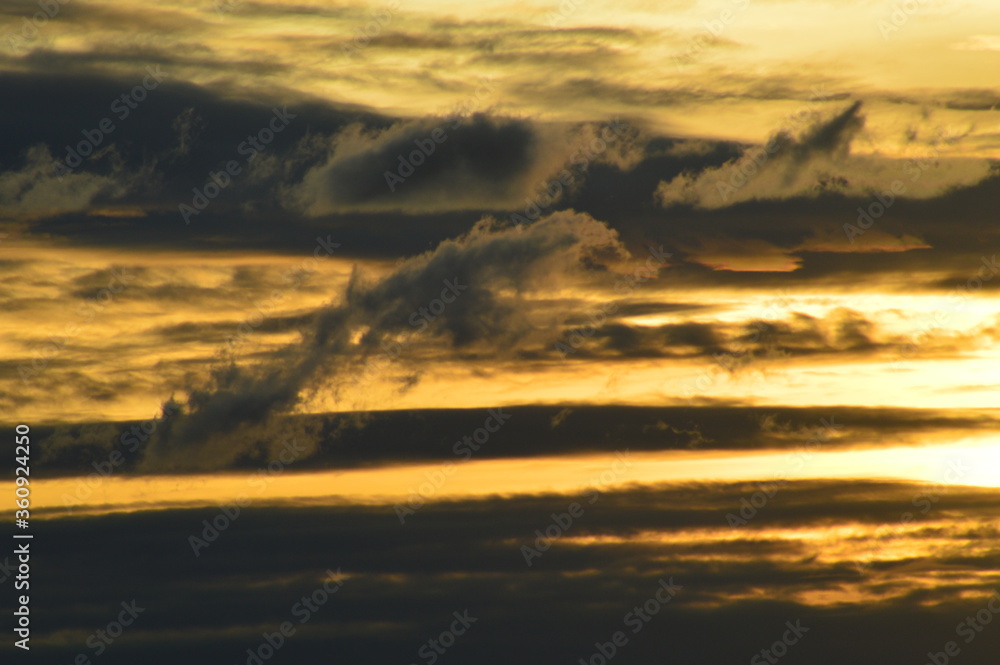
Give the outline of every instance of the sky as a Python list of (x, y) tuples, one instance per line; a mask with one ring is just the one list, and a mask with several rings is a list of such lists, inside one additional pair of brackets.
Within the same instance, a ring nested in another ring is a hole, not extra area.
[[(994, 665), (1000, 644), (1000, 419), (995, 406), (999, 366), (1000, 6), (990, 0), (616, 0), (167, 1), (9, 0), (0, 5), (0, 426), (11, 439), (30, 431), (30, 529), (35, 556), (29, 588), (17, 586), (15, 548), (0, 553), (0, 580), (9, 628), (30, 591), (30, 650), (3, 642), (4, 662), (127, 663), (576, 663)], [(15, 494), (16, 453), (4, 461), (3, 493)]]

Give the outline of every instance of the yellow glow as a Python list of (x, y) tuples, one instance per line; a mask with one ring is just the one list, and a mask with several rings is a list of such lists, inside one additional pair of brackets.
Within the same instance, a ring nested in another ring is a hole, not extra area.
[(374, 505), (400, 504), (421, 493), (423, 484), (427, 501), (547, 492), (570, 494), (583, 493), (589, 488), (610, 489), (663, 483), (768, 481), (773, 480), (872, 479), (982, 487), (1000, 487), (1000, 441), (987, 439), (946, 445), (916, 446), (812, 452), (803, 450), (743, 453), (731, 451), (631, 453), (624, 457), (609, 454), (581, 456), (472, 461), (456, 464), (442, 482), (434, 484), (429, 478), (442, 476), (442, 464), (427, 464), (335, 471), (247, 475), (237, 474), (92, 478), (71, 478), (36, 481), (33, 486), (36, 505), (48, 517), (64, 514), (67, 507), (78, 506), (73, 512), (86, 514), (230, 504), (245, 496), (256, 505), (356, 503)]

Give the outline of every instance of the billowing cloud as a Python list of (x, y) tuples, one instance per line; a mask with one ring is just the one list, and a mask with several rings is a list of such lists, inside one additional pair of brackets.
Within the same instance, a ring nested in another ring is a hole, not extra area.
[(37, 145), (28, 150), (25, 157), (25, 165), (20, 170), (0, 172), (0, 218), (27, 219), (50, 217), (70, 212), (87, 211), (96, 200), (113, 200), (122, 197), (144, 177), (149, 177), (149, 172), (129, 173), (120, 165), (116, 165), (105, 175), (89, 172), (82, 172), (61, 174), (52, 166), (56, 161), (45, 145)]
[(931, 154), (907, 161), (857, 152), (853, 147), (863, 133), (864, 121), (861, 102), (855, 102), (834, 116), (811, 125), (798, 132), (779, 130), (765, 145), (748, 147), (741, 156), (722, 165), (693, 173), (683, 173), (669, 181), (661, 182), (656, 193), (658, 201), (666, 207), (681, 205), (717, 209), (745, 202), (774, 199), (809, 198), (833, 195), (849, 197), (882, 196), (921, 198), (937, 197), (955, 188), (972, 185), (986, 178), (991, 172), (990, 162), (982, 159), (940, 159), (935, 156), (937, 143), (946, 141), (941, 137), (929, 138)]
[[(465, 210), (516, 209), (531, 205), (553, 180), (559, 188), (545, 199), (558, 200), (563, 189), (579, 181), (590, 162), (610, 161), (624, 153), (629, 144), (622, 122), (607, 127), (553, 125), (492, 116), (477, 113), (468, 118), (459, 116), (438, 120), (402, 122), (384, 130), (368, 131), (355, 124), (334, 137), (329, 161), (306, 174), (301, 185), (293, 186), (288, 195), (289, 202), (312, 216), (336, 212), (365, 211), (406, 211), (413, 213)], [(565, 168), (575, 167), (575, 177)]]
[(151, 468), (197, 465), (213, 466), (238, 456), (243, 449), (222, 435), (243, 425), (264, 422), (273, 411), (293, 409), (303, 397), (302, 392), (319, 378), (340, 377), (358, 366), (358, 361), (397, 342), (397, 338), (429, 327), (459, 348), (487, 341), (501, 350), (513, 341), (554, 331), (558, 319), (535, 310), (525, 297), (544, 283), (546, 288), (556, 288), (561, 280), (577, 280), (593, 271), (605, 271), (628, 257), (615, 232), (604, 224), (585, 215), (559, 212), (527, 227), (497, 225), (487, 219), (460, 239), (445, 242), (434, 250), (404, 262), (390, 274), (371, 283), (356, 274), (340, 302), (318, 313), (303, 342), (283, 349), (256, 367), (227, 366), (214, 372), (209, 386), (190, 389), (184, 415), (175, 419), (151, 447), (147, 460)]

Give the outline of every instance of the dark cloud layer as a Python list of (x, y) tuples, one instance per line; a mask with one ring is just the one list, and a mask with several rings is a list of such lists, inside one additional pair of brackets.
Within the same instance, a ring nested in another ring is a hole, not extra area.
[[(186, 226), (178, 210), (230, 159), (243, 160), (237, 146), (269, 123), (273, 108), (166, 79), (99, 145), (101, 156), (89, 159), (60, 183), (49, 167), (111, 112), (108, 105), (136, 82), (123, 79), (6, 74), (4, 85), (26, 105), (0, 140), (0, 164), (10, 180), (6, 210), (36, 221), (15, 227), (20, 233), (50, 235), (85, 245), (182, 247), (203, 249), (266, 248), (301, 253), (309, 250), (317, 230), (336, 233), (347, 256), (411, 256), (470, 229), (485, 214), (520, 213), (554, 177), (589, 130), (486, 116), (402, 122), (296, 98), (286, 107), (297, 116), (257, 160), (257, 164), (234, 181)], [(665, 211), (654, 204), (658, 185), (688, 177), (704, 180), (714, 196), (715, 182), (748, 160), (735, 144), (680, 141), (648, 135), (630, 165), (597, 158), (544, 212), (571, 208), (591, 214), (618, 231), (629, 249), (663, 243), (680, 260), (672, 279), (724, 286), (837, 283), (858, 272), (882, 275), (933, 265), (959, 273), (978, 262), (982, 248), (999, 244), (986, 211), (997, 190), (997, 176), (945, 190), (937, 198), (912, 198), (939, 169), (930, 161), (888, 160), (879, 168), (906, 183), (907, 190), (860, 235), (849, 231), (880, 193), (875, 184), (870, 196), (836, 188), (808, 195), (793, 188), (772, 201), (763, 189), (756, 199), (733, 199), (729, 206), (707, 210), (678, 201)], [(798, 135), (776, 134), (780, 149), (739, 192), (756, 191), (813, 162), (841, 153), (860, 129), (860, 107), (854, 103), (824, 122), (803, 126)], [(717, 255), (722, 263), (759, 256), (762, 251), (799, 267), (790, 273), (705, 270), (701, 264)], [(414, 141), (426, 141), (437, 128), (447, 137), (405, 181), (390, 192), (385, 173), (399, 170), (399, 157), (416, 149)], [(58, 208), (48, 212), (37, 203), (45, 199)], [(938, 221), (944, 216), (951, 220), (946, 231)], [(934, 289), (934, 278), (920, 284)]]
[(312, 194), (315, 200), (307, 204), (311, 209), (324, 211), (380, 209), (418, 211), (424, 208), (482, 210), (506, 201), (517, 200), (528, 192), (539, 151), (545, 147), (535, 128), (529, 122), (488, 118), (478, 113), (470, 119), (459, 118), (409, 124), (375, 139), (359, 153), (341, 157), (336, 153), (327, 167), (315, 175), (320, 191)]
[[(284, 104), (295, 117), (249, 168), (186, 226), (179, 212), (228, 160), (244, 160), (238, 146), (270, 122), (273, 107), (172, 80), (166, 68), (164, 81), (122, 121), (109, 105), (148, 75), (140, 69), (130, 78), (4, 73), (4, 87), (23, 103), (9, 130), (0, 139), (0, 165), (9, 180), (3, 204), (8, 213), (36, 221), (15, 226), (20, 233), (50, 235), (85, 245), (181, 247), (222, 250), (244, 247), (308, 252), (317, 230), (336, 233), (348, 256), (411, 256), (470, 229), (485, 214), (521, 213), (552, 180), (591, 130), (483, 115), (402, 122), (297, 97)], [(997, 189), (997, 177), (944, 188), (945, 161), (884, 160), (876, 172), (894, 174), (908, 189), (860, 235), (849, 231), (879, 195), (880, 174), (866, 194), (857, 193), (873, 163), (860, 163), (848, 189), (833, 187), (814, 193), (781, 184), (811, 163), (853, 163), (843, 153), (861, 130), (862, 107), (856, 102), (827, 119), (777, 133), (773, 140), (779, 148), (722, 208), (705, 209), (677, 199), (666, 211), (654, 204), (665, 183), (692, 179), (687, 187), (709, 187), (704, 196), (716, 196), (717, 184), (747, 162), (752, 149), (729, 143), (682, 141), (645, 135), (628, 163), (598, 158), (544, 212), (570, 208), (589, 213), (618, 231), (629, 248), (662, 243), (681, 261), (672, 278), (725, 286), (838, 282), (857, 272), (884, 274), (932, 265), (958, 272), (977, 262), (982, 248), (999, 244), (986, 210)], [(750, 259), (763, 251), (800, 267), (791, 273), (701, 270), (707, 255)], [(51, 167), (108, 116), (116, 129), (104, 137), (97, 153), (60, 182)], [(434, 143), (434, 152), (392, 191), (385, 180), (418, 145)], [(935, 198), (912, 197), (928, 187), (944, 189)], [(429, 137), (437, 129), (446, 140), (439, 143)], [(943, 215), (951, 220), (946, 231), (939, 222)], [(934, 279), (920, 286), (934, 289)]]
[[(277, 654), (302, 664), (327, 663), (331, 657), (368, 662), (413, 661), (420, 646), (447, 628), (452, 612), (468, 609), (477, 622), (446, 656), (465, 661), (547, 663), (585, 658), (619, 629), (631, 637), (616, 659), (633, 664), (668, 658), (683, 663), (746, 661), (780, 637), (786, 622), (799, 620), (810, 631), (783, 660), (811, 664), (916, 662), (954, 636), (954, 625), (984, 606), (995, 578), (970, 581), (969, 577), (998, 567), (996, 528), (961, 529), (993, 515), (990, 491), (952, 491), (944, 498), (950, 515), (966, 519), (953, 535), (975, 548), (937, 558), (905, 557), (860, 573), (850, 549), (841, 560), (820, 561), (816, 543), (793, 530), (820, 522), (837, 526), (891, 527), (922, 488), (871, 483), (849, 486), (821, 482), (785, 485), (749, 527), (733, 532), (724, 518), (752, 488), (735, 485), (701, 485), (604, 494), (529, 568), (520, 551), (573, 497), (539, 496), (427, 505), (402, 526), (391, 508), (249, 508), (195, 558), (189, 542), (219, 510), (176, 511), (48, 521), (39, 524), (37, 542), (48, 542), (52, 566), (38, 580), (32, 595), (46, 642), (32, 647), (49, 662), (67, 661), (86, 648), (86, 637), (115, 617), (120, 601), (134, 598), (146, 612), (100, 659), (105, 663), (232, 662), (245, 662), (246, 653), (290, 616), (292, 605), (319, 586), (327, 571), (340, 569), (346, 581)], [(624, 616), (653, 596), (662, 577), (682, 586), (638, 634), (623, 626)], [(841, 592), (846, 589), (889, 595), (885, 600), (812, 605), (794, 600), (797, 594)], [(963, 645), (963, 663), (991, 664), (995, 636), (985, 631), (970, 646)], [(653, 531), (664, 534), (662, 542), (620, 540), (583, 545), (568, 540), (586, 536), (627, 537)], [(917, 547), (936, 537), (940, 525), (929, 522), (923, 530), (905, 537)], [(739, 534), (736, 539), (700, 541), (689, 534), (696, 530)], [(912, 584), (913, 574), (939, 576), (932, 588)], [(853, 544), (861, 553), (878, 544), (860, 540)], [(790, 528), (789, 537), (776, 537), (775, 528)], [(144, 567), (122, 565), (140, 559)]]
[[(989, 411), (952, 411), (843, 407), (813, 407), (809, 408), (724, 406), (622, 407), (569, 404), (555, 407), (527, 406), (502, 407), (511, 418), (476, 455), (478, 460), (616, 451), (623, 446), (635, 451), (800, 449), (822, 435), (822, 446), (827, 450), (906, 443), (988, 432), (998, 424)], [(354, 412), (339, 414), (276, 417), (273, 431), (307, 444), (312, 453), (296, 462), (297, 468), (340, 468), (424, 461), (456, 461), (455, 444), (481, 426), (486, 409), (436, 409), (411, 411)], [(122, 453), (124, 460), (119, 472), (129, 474), (139, 472), (145, 449), (132, 450), (120, 437), (142, 423), (94, 423), (80, 426), (38, 429), (39, 467), (46, 476), (91, 472), (91, 461), (106, 459), (113, 449)], [(227, 469), (256, 469), (270, 461), (273, 447), (280, 442), (274, 433), (260, 432), (254, 445), (223, 463)], [(832, 434), (826, 424), (837, 426)]]

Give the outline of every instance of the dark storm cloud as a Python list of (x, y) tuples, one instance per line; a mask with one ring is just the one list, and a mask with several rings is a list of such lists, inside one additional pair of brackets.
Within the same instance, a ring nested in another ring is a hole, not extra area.
[[(269, 125), (272, 108), (172, 80), (168, 62), (161, 70), (164, 80), (131, 110), (119, 101), (149, 74), (136, 65), (134, 78), (7, 73), (0, 76), (11, 95), (23, 100), (10, 130), (0, 137), (0, 162), (9, 185), (0, 187), (0, 203), (9, 214), (37, 220), (22, 231), (68, 237), (79, 243), (134, 246), (299, 248), (293, 230), (308, 238), (317, 224), (338, 230), (356, 254), (412, 254), (470, 229), (482, 212), (521, 206), (547, 176), (560, 167), (591, 129), (554, 128), (523, 120), (492, 118), (482, 115), (396, 123), (378, 117), (293, 98), (285, 108), (296, 116), (254, 164), (243, 163), (245, 170), (186, 228), (179, 227), (178, 205), (188, 203), (230, 159), (245, 162), (245, 140)], [(93, 155), (60, 180), (53, 164), (71, 159), (105, 118), (114, 123), (113, 131), (101, 137)], [(414, 141), (435, 146), (435, 152), (392, 193), (384, 174), (401, 170), (399, 160), (418, 148)], [(310, 214), (330, 208), (383, 210), (398, 207), (397, 213), (326, 215), (320, 220), (306, 220), (297, 209), (299, 200), (315, 203)], [(330, 153), (332, 139), (342, 149), (348, 125), (363, 136), (379, 134), (348, 157)], [(436, 212), (458, 207), (475, 209), (468, 215)], [(384, 228), (404, 225), (387, 244)], [(438, 144), (430, 136), (438, 129), (446, 141)]]
[[(188, 542), (219, 509), (171, 511), (40, 522), (37, 531), (53, 548), (56, 564), (31, 587), (43, 632), (34, 647), (51, 662), (69, 660), (123, 599), (136, 598), (146, 613), (101, 659), (110, 664), (136, 662), (245, 662), (246, 652), (289, 617), (290, 607), (318, 587), (328, 570), (341, 570), (346, 582), (284, 645), (280, 656), (308, 665), (330, 662), (330, 655), (366, 662), (408, 662), (425, 642), (445, 629), (453, 611), (468, 609), (477, 622), (447, 655), (465, 661), (547, 663), (585, 658), (619, 629), (630, 635), (616, 660), (639, 663), (686, 657), (682, 662), (743, 662), (779, 638), (789, 619), (810, 630), (786, 657), (788, 663), (915, 662), (953, 636), (956, 623), (986, 605), (991, 580), (978, 578), (981, 571), (995, 569), (1000, 554), (996, 529), (968, 527), (994, 514), (990, 490), (952, 490), (944, 497), (950, 513), (965, 520), (948, 535), (971, 545), (968, 554), (941, 558), (904, 557), (860, 575), (853, 557), (870, 545), (871, 531), (859, 532), (841, 558), (818, 560), (823, 546), (794, 530), (821, 523), (844, 527), (893, 525), (923, 487), (872, 483), (845, 484), (821, 482), (786, 484), (751, 526), (738, 530), (726, 526), (725, 516), (752, 487), (706, 484), (605, 493), (529, 568), (520, 552), (573, 498), (547, 495), (429, 504), (402, 526), (389, 507), (269, 508), (250, 506), (196, 558)], [(622, 623), (625, 616), (654, 595), (660, 578), (682, 586), (637, 634)], [(811, 605), (796, 599), (802, 594), (836, 594), (848, 589), (891, 596), (881, 601), (846, 597), (842, 604)], [(985, 634), (963, 650), (963, 663), (990, 664), (992, 640)], [(941, 535), (938, 522), (904, 536), (916, 547)], [(568, 539), (589, 536), (613, 537), (605, 543), (573, 544)], [(122, 561), (140, 561), (159, 573), (153, 576)], [(660, 532), (662, 540), (631, 540), (632, 535)], [(914, 575), (934, 577), (932, 586), (914, 584)], [(720, 540), (697, 537), (714, 533), (738, 537)], [(780, 537), (773, 529), (792, 529)]]
[[(191, 202), (193, 189), (204, 187), (209, 174), (236, 157), (241, 142), (267, 124), (272, 109), (169, 80), (170, 76), (121, 122), (108, 106), (147, 75), (138, 67), (134, 79), (4, 73), (3, 84), (21, 102), (10, 131), (0, 136), (0, 162), (10, 183), (8, 207), (39, 218), (22, 232), (54, 235), (78, 244), (223, 249), (263, 247), (300, 253), (311, 248), (317, 226), (335, 233), (348, 254), (406, 257), (469, 230), (482, 214), (520, 212), (528, 195), (564, 162), (574, 132), (528, 121), (477, 116), (448, 131), (448, 137), (406, 181), (390, 192), (384, 173), (399, 166), (399, 155), (440, 126), (435, 119), (401, 122), (311, 102), (288, 105), (297, 117), (259, 159), (260, 168), (239, 177), (184, 229), (176, 206)], [(679, 141), (649, 136), (634, 163), (594, 162), (576, 185), (566, 190), (548, 211), (572, 207), (600, 218), (619, 231), (629, 249), (662, 243), (682, 261), (669, 274), (673, 284), (760, 286), (778, 284), (834, 284), (861, 274), (885, 274), (933, 265), (959, 272), (978, 263), (980, 248), (1000, 245), (986, 212), (1000, 181), (995, 175), (970, 186), (947, 188), (936, 197), (916, 199), (907, 196), (932, 181), (938, 167), (911, 160), (887, 160), (878, 167), (906, 184), (908, 190), (859, 237), (847, 232), (879, 192), (863, 194), (850, 190), (731, 201), (726, 207), (707, 209), (676, 203), (664, 211), (654, 204), (658, 183), (699, 177), (715, 198), (715, 173), (724, 175), (743, 150), (736, 143)], [(781, 192), (786, 173), (843, 150), (858, 127), (860, 111), (856, 104), (791, 138), (738, 194), (774, 181)], [(106, 137), (101, 156), (90, 158), (62, 183), (46, 170), (104, 117), (112, 117), (117, 128)], [(759, 257), (763, 241), (775, 260), (801, 266), (790, 274), (733, 272), (700, 268), (699, 261), (726, 262), (733, 256)], [(331, 156), (331, 143), (353, 123), (364, 130), (354, 152)], [(309, 200), (371, 212), (331, 213), (309, 219), (297, 206)], [(63, 212), (45, 212), (42, 203), (65, 206)], [(934, 250), (885, 251), (929, 244)], [(448, 207), (473, 208), (465, 212), (440, 212)], [(943, 215), (952, 220), (946, 231), (939, 222)], [(136, 210), (106, 212), (108, 205)]]
[[(193, 188), (203, 188), (211, 171), (218, 171), (229, 160), (242, 160), (247, 170), (271, 157), (286, 156), (290, 160), (282, 176), (294, 178), (323, 155), (310, 155), (310, 135), (336, 132), (350, 122), (362, 120), (377, 123), (378, 118), (297, 98), (285, 100), (285, 108), (302, 122), (291, 121), (262, 154), (258, 164), (249, 164), (245, 148), (248, 136), (256, 136), (274, 117), (274, 106), (242, 101), (174, 80), (168, 65), (157, 69), (135, 66), (132, 76), (67, 76), (31, 73), (0, 73), (3, 87), (20, 100), (17, 114), (8, 120), (9, 130), (0, 137), (0, 162), (10, 177), (45, 156), (34, 179), (1, 203), (8, 209), (24, 208), (29, 194), (59, 198), (80, 178), (106, 178), (120, 187), (111, 198), (94, 191), (77, 210), (108, 203), (136, 206), (141, 210), (178, 210), (179, 203), (191, 201)], [(232, 186), (214, 206), (231, 211), (237, 207), (234, 198), (242, 192), (256, 190), (260, 201), (268, 179), (265, 168), (233, 180)], [(83, 163), (60, 180), (54, 161), (74, 165), (76, 152), (84, 155)], [(97, 131), (103, 120), (110, 122), (111, 132)], [(149, 226), (150, 221), (138, 218), (131, 222)], [(180, 227), (174, 222), (170, 230), (175, 233)], [(146, 84), (137, 96), (132, 92)], [(89, 223), (100, 227), (100, 220)]]
[(527, 210), (534, 208), (531, 219), (537, 219), (539, 210), (559, 209), (568, 192), (580, 187), (591, 164), (612, 163), (628, 169), (640, 160), (644, 139), (637, 128), (617, 118), (606, 123), (552, 123), (496, 116), (476, 111), (490, 100), (494, 83), (484, 79), (476, 90), (475, 99), (484, 98), (482, 103), (469, 102), (471, 114), (457, 112), (449, 117), (400, 122), (381, 132), (370, 132), (359, 126), (351, 127), (333, 138), (328, 164), (309, 172), (300, 185), (289, 187), (285, 204), (313, 216), (346, 211), (403, 211), (413, 214), (454, 211)]
[[(562, 407), (518, 406), (502, 408), (513, 417), (476, 455), (481, 460), (615, 451), (625, 440), (632, 451), (797, 449), (813, 439), (824, 421), (837, 425), (836, 436), (829, 436), (822, 446), (831, 450), (870, 445), (900, 444), (954, 435), (973, 436), (997, 427), (996, 419), (987, 411), (950, 411), (848, 407), (778, 407), (704, 406), (635, 407), (578, 405)], [(456, 461), (455, 445), (482, 425), (483, 409), (440, 409), (316, 415), (274, 415), (272, 426), (251, 435), (265, 444), (277, 434), (307, 443), (311, 453), (295, 463), (301, 469), (341, 468), (424, 461)], [(89, 472), (93, 461), (104, 459), (115, 449), (126, 457), (121, 473), (136, 472), (143, 457), (125, 449), (118, 438), (136, 423), (92, 423), (68, 427), (38, 429), (38, 467), (47, 477)], [(270, 461), (269, 444), (256, 448), (242, 447), (230, 461), (217, 461), (217, 468), (256, 469)]]
[(317, 199), (306, 206), (326, 212), (335, 209), (381, 209), (418, 210), (424, 207), (451, 209), (466, 207), (481, 209), (497, 202), (520, 198), (533, 183), (524, 181), (533, 173), (542, 140), (530, 123), (513, 120), (491, 119), (481, 114), (467, 120), (413, 123), (388, 132), (359, 153), (339, 158), (335, 155), (328, 168), (314, 175), (323, 191), (312, 194)]

